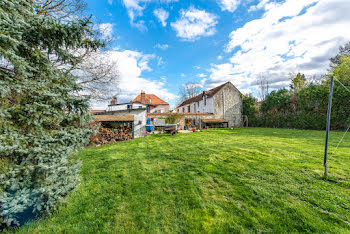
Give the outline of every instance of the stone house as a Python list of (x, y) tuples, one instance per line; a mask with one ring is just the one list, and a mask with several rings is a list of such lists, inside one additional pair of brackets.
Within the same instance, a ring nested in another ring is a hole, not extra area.
[(153, 94), (146, 94), (145, 91), (141, 91), (141, 92), (136, 98), (131, 101), (133, 103), (139, 103), (146, 104), (147, 106), (147, 113), (168, 113), (170, 108), (168, 103), (161, 99), (157, 96)]
[(217, 124), (215, 125), (222, 123), (225, 127), (224, 123), (228, 127), (242, 127), (242, 96), (239, 90), (230, 82), (227, 82), (219, 86), (206, 91), (204, 91), (200, 94), (190, 99), (183, 101), (176, 109), (176, 113), (212, 113), (215, 120), (209, 121), (208, 124)]

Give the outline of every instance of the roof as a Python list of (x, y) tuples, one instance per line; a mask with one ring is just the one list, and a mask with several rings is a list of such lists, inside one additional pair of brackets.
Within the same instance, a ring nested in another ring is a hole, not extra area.
[(228, 121), (224, 119), (202, 119), (202, 122), (205, 123), (227, 123)]
[[(178, 107), (184, 106), (191, 103), (196, 102), (198, 102), (202, 100), (203, 94), (206, 94), (208, 98), (212, 97), (219, 91), (227, 84), (229, 84), (229, 83), (233, 85), (230, 81), (227, 82), (221, 85), (203, 92), (200, 94), (192, 98), (188, 99), (181, 103)], [(239, 91), (235, 86), (234, 87)]]
[(95, 115), (95, 121), (98, 122), (129, 122), (134, 121), (134, 115)]
[(139, 102), (135, 101), (137, 102), (128, 102), (124, 103), (112, 104), (107, 105), (109, 106), (115, 106), (124, 105), (136, 103), (142, 104), (144, 103)]
[(105, 112), (105, 110), (96, 110), (90, 109), (90, 113), (92, 114), (97, 113)]
[[(143, 102), (141, 99), (141, 94), (139, 94), (136, 98), (131, 101), (132, 102), (136, 102), (143, 103), (151, 105), (169, 105), (168, 103), (161, 99), (157, 96), (153, 94), (145, 94), (145, 99)], [(150, 98), (151, 102), (148, 101)]]

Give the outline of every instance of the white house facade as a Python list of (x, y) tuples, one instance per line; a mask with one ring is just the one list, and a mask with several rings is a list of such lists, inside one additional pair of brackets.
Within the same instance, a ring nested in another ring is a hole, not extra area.
[(228, 127), (240, 127), (242, 124), (242, 97), (240, 92), (230, 81), (224, 84), (209, 90), (205, 91), (198, 95), (181, 103), (176, 109), (176, 113), (210, 113), (214, 114), (214, 118), (228, 121)]

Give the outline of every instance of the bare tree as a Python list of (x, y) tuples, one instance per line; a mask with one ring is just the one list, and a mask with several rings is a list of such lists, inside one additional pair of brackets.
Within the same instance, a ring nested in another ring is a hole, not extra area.
[(183, 101), (194, 97), (198, 95), (202, 92), (201, 86), (200, 85), (195, 83), (189, 82), (190, 83), (183, 84), (180, 89), (180, 101)]
[(309, 75), (307, 76), (306, 77), (306, 85), (309, 86), (311, 84), (321, 84), (324, 79), (325, 78), (321, 75)]
[(112, 99), (114, 96), (118, 96), (119, 90), (119, 80), (120, 75), (117, 64), (117, 61), (111, 59), (111, 55), (110, 52), (102, 52), (97, 51), (93, 52), (90, 52), (85, 55), (82, 62), (80, 63), (72, 70), (70, 72), (78, 77), (77, 83), (82, 86), (83, 90), (82, 94), (88, 96), (92, 99), (96, 101), (104, 101)]
[[(118, 88), (120, 75), (118, 70), (117, 61), (110, 58), (110, 53), (96, 50), (85, 50), (79, 49), (79, 51), (75, 51), (73, 52), (79, 60), (71, 66), (68, 67), (66, 64), (58, 63), (56, 58), (47, 51), (49, 58), (55, 66), (60, 68), (67, 74), (72, 74), (78, 77), (77, 83), (81, 85), (83, 89), (79, 95), (89, 96), (93, 101), (101, 101), (108, 100), (117, 95), (119, 90)], [(37, 10), (37, 14), (45, 16), (50, 16), (62, 21), (70, 22), (77, 17), (81, 17), (87, 9), (87, 5), (85, 0), (38, 0), (36, 1), (39, 6)], [(105, 32), (100, 32), (101, 28), (95, 27), (92, 31), (91, 37), (98, 38), (103, 38), (104, 43), (107, 45), (111, 42), (111, 38), (105, 38), (101, 35)]]
[(73, 18), (71, 17), (80, 16), (86, 11), (87, 7), (85, 0), (35, 0), (39, 7), (40, 6), (37, 10), (37, 14), (45, 16), (52, 16), (60, 20), (65, 21), (69, 21)]
[(265, 100), (267, 96), (269, 93), (269, 79), (267, 75), (259, 74), (256, 80), (256, 83), (257, 87), (258, 87), (260, 100)]

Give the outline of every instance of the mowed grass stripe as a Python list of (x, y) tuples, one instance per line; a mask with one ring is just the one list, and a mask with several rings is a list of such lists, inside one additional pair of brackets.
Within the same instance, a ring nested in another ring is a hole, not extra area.
[[(346, 137), (335, 155), (330, 159), (329, 166), (330, 175), (327, 179), (323, 178), (323, 168), (324, 132), (281, 129), (244, 128), (235, 130), (225, 129), (208, 130), (197, 133), (171, 135), (157, 135), (80, 151), (75, 157), (83, 160), (82, 183), (58, 209), (52, 216), (32, 223), (17, 230), (21, 233), (55, 233), (59, 232), (72, 233), (176, 233), (180, 232), (187, 233), (201, 232), (210, 233), (237, 232), (319, 232), (350, 233), (350, 205), (350, 135)], [(330, 136), (330, 153), (343, 133), (332, 132)]]

